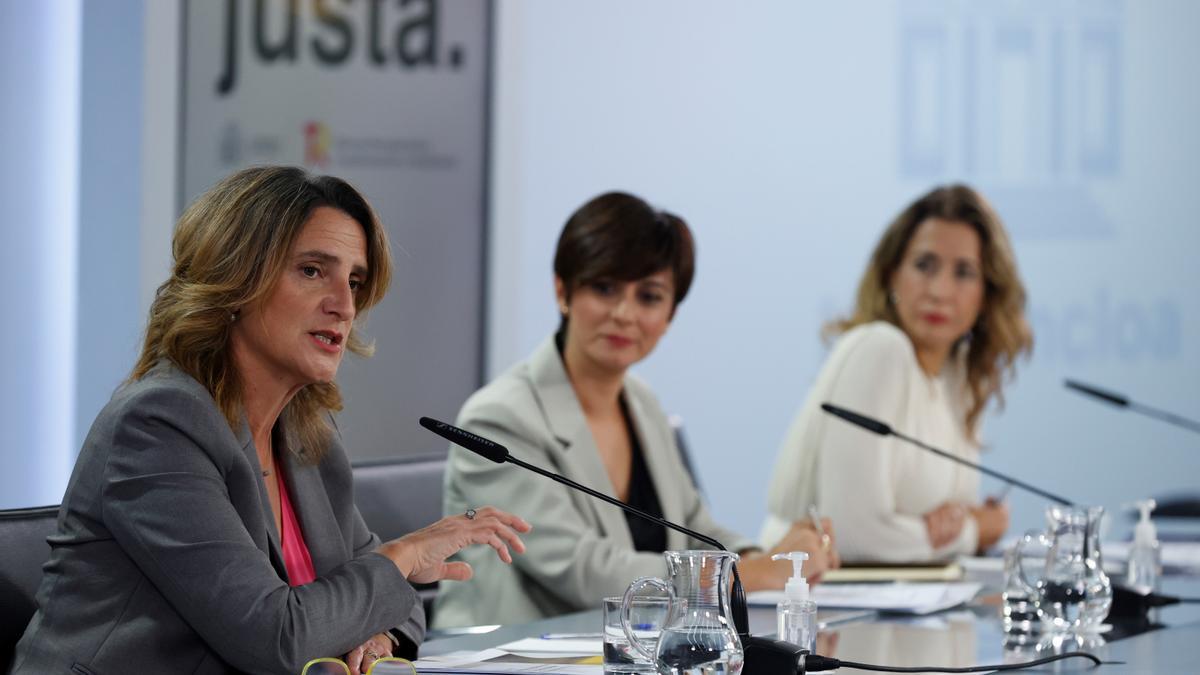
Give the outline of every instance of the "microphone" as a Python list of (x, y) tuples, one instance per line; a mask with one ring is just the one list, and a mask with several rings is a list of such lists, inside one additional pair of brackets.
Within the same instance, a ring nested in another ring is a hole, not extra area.
[(1071, 379), (1065, 379), (1063, 383), (1066, 387), (1121, 408), (1126, 408), (1147, 416), (1160, 420), (1196, 433), (1200, 433), (1200, 423), (1178, 415), (1132, 401), (1128, 397)]
[(1072, 502), (1062, 497), (1041, 489), (1002, 473), (967, 460), (908, 436), (893, 429), (886, 423), (850, 410), (826, 402), (821, 404), (821, 408), (826, 412), (874, 433), (885, 436), (894, 436), (950, 460), (972, 468), (980, 472), (1065, 506), (1075, 506)]
[[(420, 425), (447, 440), (496, 463), (511, 463), (599, 499), (654, 523), (674, 530), (724, 551), (730, 550), (713, 538), (641, 510), (565, 477), (517, 459), (502, 445), (452, 425), (422, 416), (419, 421)], [(755, 673), (803, 672), (803, 656), (808, 652), (791, 643), (750, 635), (749, 629), (748, 606), (736, 562), (733, 566), (733, 582), (731, 592), (731, 613), (744, 650), (744, 672), (748, 675)]]
[(511, 458), (508, 451), (504, 446), (455, 426), (426, 417), (420, 417), (419, 424), (423, 427), (451, 442), (478, 454), (495, 463), (504, 463)]

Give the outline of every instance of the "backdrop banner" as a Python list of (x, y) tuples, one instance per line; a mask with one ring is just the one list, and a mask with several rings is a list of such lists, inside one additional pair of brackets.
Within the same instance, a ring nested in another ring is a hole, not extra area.
[(396, 271), (389, 296), (371, 313), (365, 333), (376, 342), (376, 355), (367, 361), (348, 356), (339, 375), (346, 403), (337, 421), (351, 455), (358, 458), (445, 453), (445, 446), (415, 425), (420, 414), (453, 419), (461, 403), (480, 384), (489, 54), (489, 3), (432, 0), (343, 2), (335, 0), (205, 0), (186, 3), (181, 130), (180, 208), (233, 170), (259, 164), (290, 164), (345, 178), (360, 189), (373, 204), (391, 236)]

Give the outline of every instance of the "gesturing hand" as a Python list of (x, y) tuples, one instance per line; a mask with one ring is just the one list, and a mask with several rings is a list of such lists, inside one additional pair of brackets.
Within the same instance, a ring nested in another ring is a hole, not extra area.
[(461, 515), (448, 516), (426, 527), (382, 545), (377, 551), (392, 560), (411, 583), (427, 583), (443, 580), (467, 580), (473, 575), (470, 566), (464, 562), (446, 562), (447, 558), (469, 545), (484, 544), (491, 546), (503, 562), (512, 563), (510, 549), (522, 554), (526, 548), (517, 533), (527, 533), (532, 529), (529, 523), (519, 517), (491, 507), (484, 507)]

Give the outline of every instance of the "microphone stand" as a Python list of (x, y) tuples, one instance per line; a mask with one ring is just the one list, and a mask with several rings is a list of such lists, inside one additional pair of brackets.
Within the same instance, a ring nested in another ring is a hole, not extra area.
[(874, 433), (885, 436), (891, 435), (947, 459), (969, 467), (990, 476), (1065, 506), (1074, 506), (1073, 502), (1062, 497), (1036, 487), (1018, 479), (969, 461), (894, 430), (886, 423), (827, 402), (821, 404), (821, 408), (826, 412)]
[(1129, 409), (1144, 415), (1196, 433), (1200, 433), (1200, 423), (1182, 416), (1132, 401), (1128, 397), (1108, 391), (1070, 379), (1065, 379), (1064, 385), (1073, 390), (1106, 402), (1118, 407)]
[[(562, 476), (513, 457), (504, 446), (446, 423), (421, 416), (420, 425), (451, 442), (496, 463), (511, 463), (613, 505), (637, 516), (676, 531), (725, 551), (730, 550), (715, 539), (636, 508), (607, 495)], [(736, 629), (744, 649), (744, 675), (759, 675), (767, 673), (803, 673), (806, 651), (797, 645), (783, 641), (751, 635), (749, 629), (748, 606), (737, 566), (734, 562), (730, 607)]]
[[(506, 454), (502, 461), (511, 463), (594, 497), (664, 527), (678, 531), (688, 536), (724, 551), (730, 551), (723, 544), (713, 538), (636, 508), (612, 497), (567, 478), (518, 459), (510, 454)], [(731, 606), (734, 622), (739, 634), (749, 636), (748, 609), (744, 591), (736, 563), (732, 565), (733, 577)]]

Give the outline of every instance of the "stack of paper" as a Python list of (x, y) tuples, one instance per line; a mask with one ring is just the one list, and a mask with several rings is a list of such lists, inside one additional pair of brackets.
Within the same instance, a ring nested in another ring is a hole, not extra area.
[[(881, 584), (821, 584), (812, 588), (811, 597), (821, 608), (869, 609), (888, 612), (922, 615), (961, 605), (972, 600), (981, 588), (983, 584), (972, 582), (942, 583), (910, 583), (898, 582)], [(748, 594), (748, 603), (754, 606), (774, 606), (784, 599), (783, 591), (761, 591)]]

